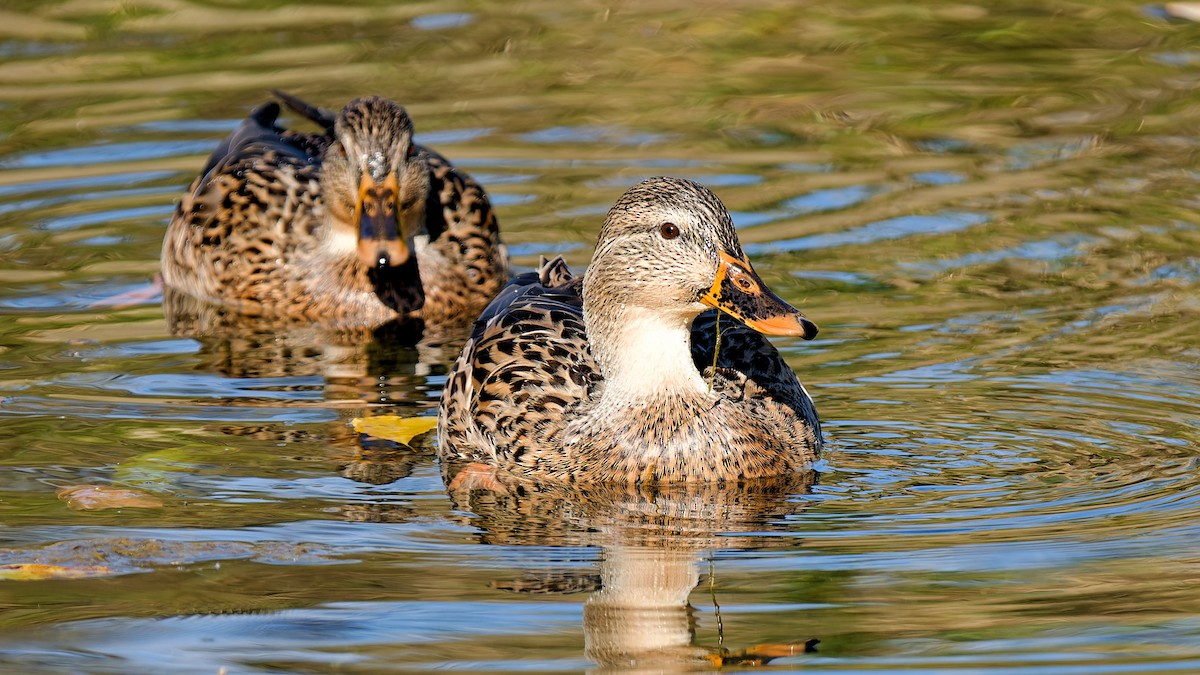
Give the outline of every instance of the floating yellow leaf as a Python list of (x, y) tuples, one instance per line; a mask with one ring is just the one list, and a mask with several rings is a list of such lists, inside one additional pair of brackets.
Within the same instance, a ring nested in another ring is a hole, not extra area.
[(2, 564), (0, 568), (0, 580), (30, 581), (37, 580), (82, 578), (108, 575), (112, 573), (109, 568), (102, 566), (76, 567), (68, 567), (56, 565), (36, 564)]
[(351, 420), (356, 431), (380, 438), (396, 441), (407, 445), (415, 437), (436, 428), (437, 424), (437, 419), (433, 417), (414, 417), (408, 418), (397, 416), (384, 415)]
[(74, 510), (96, 510), (116, 508), (163, 508), (162, 500), (142, 492), (127, 489), (93, 485), (60, 486), (56, 491), (56, 496)]

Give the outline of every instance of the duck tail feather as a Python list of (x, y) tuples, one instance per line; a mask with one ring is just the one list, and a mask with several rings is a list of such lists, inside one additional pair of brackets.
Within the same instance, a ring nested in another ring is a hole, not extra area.
[(539, 283), (547, 287), (560, 287), (570, 282), (574, 277), (570, 269), (565, 261), (561, 256), (557, 256), (549, 261), (543, 256), (540, 257), (538, 273)]
[(290, 110), (324, 128), (327, 133), (332, 134), (337, 116), (333, 111), (315, 106), (297, 97), (277, 89), (273, 89), (271, 93), (282, 101)]

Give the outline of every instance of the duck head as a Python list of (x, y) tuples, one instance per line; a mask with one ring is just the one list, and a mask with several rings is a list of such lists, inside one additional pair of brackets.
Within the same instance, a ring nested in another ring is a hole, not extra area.
[(381, 97), (363, 97), (350, 102), (338, 113), (334, 126), (335, 141), (326, 152), (322, 168), (322, 190), (330, 216), (330, 233), (335, 247), (354, 252), (363, 266), (380, 270), (405, 264), (412, 255), (416, 235), (425, 231), (425, 203), (430, 184), (427, 164), (414, 146), (412, 121), (403, 107)]
[(802, 313), (772, 292), (757, 274), (740, 246), (730, 215), (720, 200), (706, 187), (686, 179), (659, 177), (644, 181), (627, 191), (611, 209), (600, 234), (600, 241), (584, 281), (585, 306), (594, 314), (616, 307), (633, 307), (686, 319), (688, 323), (709, 306), (719, 309), (763, 334), (814, 338), (819, 328)]

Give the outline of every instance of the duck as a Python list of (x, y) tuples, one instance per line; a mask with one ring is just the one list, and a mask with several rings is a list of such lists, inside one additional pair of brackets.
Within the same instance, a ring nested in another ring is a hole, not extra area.
[(654, 485), (746, 481), (809, 470), (822, 449), (820, 422), (811, 396), (765, 335), (815, 338), (818, 326), (768, 288), (744, 254), (728, 211), (715, 193), (695, 181), (664, 176), (648, 179), (627, 190), (607, 213), (591, 263), (582, 277), (574, 276), (561, 258), (543, 262), (536, 271), (517, 276), (480, 315), (448, 375), (439, 406), (438, 452), (444, 466), (463, 467), (451, 487), (467, 484), (485, 489), (504, 483), (496, 477), (513, 475), (539, 483)]
[[(319, 108), (284, 92), (274, 91), (276, 98), (257, 107), (217, 148), (175, 208), (162, 246), (161, 279), (167, 291), (199, 300), (236, 316), (294, 320), (335, 328), (372, 328), (394, 320), (420, 319), (427, 324), (469, 323), (509, 280), (508, 257), (489, 198), (481, 185), (438, 153), (413, 141), (413, 122), (404, 107), (379, 95), (356, 98), (337, 111)], [(281, 104), (319, 127), (319, 132), (298, 131), (278, 126)]]

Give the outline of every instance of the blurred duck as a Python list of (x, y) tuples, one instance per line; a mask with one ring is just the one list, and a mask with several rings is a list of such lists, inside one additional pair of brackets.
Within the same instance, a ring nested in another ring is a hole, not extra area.
[(323, 128), (321, 133), (296, 132), (276, 125), (281, 105), (272, 101), (259, 107), (215, 150), (202, 172), (183, 197), (170, 222), (163, 245), (162, 278), (168, 289), (244, 316), (280, 317), (346, 328), (373, 327), (398, 318), (422, 318), (427, 323), (464, 322), (475, 316), (508, 280), (507, 256), (484, 188), (437, 153), (414, 142), (412, 121), (402, 106), (380, 97), (357, 98), (335, 113), (275, 91), (289, 108)]
[(470, 463), (459, 476), (487, 488), (498, 484), (496, 470), (540, 480), (597, 483), (722, 482), (785, 474), (805, 469), (819, 453), (822, 443), (818, 417), (808, 393), (763, 334), (814, 338), (818, 327), (766, 288), (743, 253), (727, 209), (711, 191), (693, 181), (659, 176), (629, 189), (609, 212), (585, 278), (574, 277), (559, 258), (515, 279), (484, 311), (450, 374), (441, 400), (438, 451), (447, 462)]

